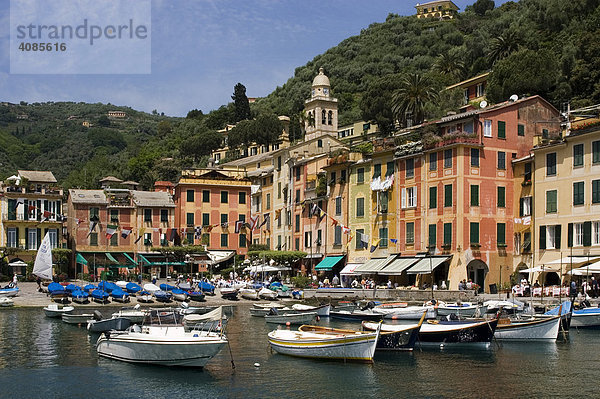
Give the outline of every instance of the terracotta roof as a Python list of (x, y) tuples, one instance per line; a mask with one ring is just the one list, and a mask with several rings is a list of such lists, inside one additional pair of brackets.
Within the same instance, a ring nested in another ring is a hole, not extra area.
[(113, 182), (120, 183), (124, 182), (122, 180), (117, 178), (113, 176), (108, 176), (100, 180), (100, 182)]
[(25, 178), (31, 182), (44, 183), (55, 183), (58, 182), (51, 171), (38, 171), (22, 170), (18, 170), (18, 173), (21, 178)]

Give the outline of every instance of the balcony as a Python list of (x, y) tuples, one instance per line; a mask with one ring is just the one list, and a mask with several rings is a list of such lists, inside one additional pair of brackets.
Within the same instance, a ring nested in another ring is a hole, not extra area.
[(10, 195), (12, 194), (16, 194), (20, 195), (24, 194), (35, 195), (47, 195), (58, 196), (62, 197), (63, 193), (62, 189), (58, 187), (32, 187), (10, 186), (4, 186), (4, 192), (10, 197), (16, 197), (16, 195)]
[[(24, 213), (20, 213), (12, 214), (3, 214), (2, 219), (5, 222), (23, 222), (21, 221), (30, 222), (41, 223), (43, 216), (39, 215), (36, 217), (29, 216), (26, 220)], [(53, 214), (52, 216), (47, 218), (43, 223), (62, 223), (56, 220), (56, 215)]]

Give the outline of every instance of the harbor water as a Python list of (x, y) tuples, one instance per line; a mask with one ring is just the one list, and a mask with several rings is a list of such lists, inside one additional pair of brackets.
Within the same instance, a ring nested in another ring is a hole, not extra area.
[[(270, 352), (267, 334), (276, 325), (267, 325), (262, 318), (251, 317), (246, 304), (237, 307), (228, 324), (231, 353), (227, 346), (202, 370), (130, 364), (98, 357), (94, 347), (98, 335), (89, 335), (85, 328), (63, 323), (58, 319), (47, 318), (41, 309), (29, 308), (2, 309), (0, 316), (0, 398), (147, 398), (151, 397), (250, 398), (294, 398), (315, 397), (348, 398), (366, 395), (373, 398), (428, 397), (597, 397), (600, 371), (597, 365), (600, 360), (600, 332), (596, 330), (572, 330), (568, 342), (534, 343), (493, 343), (489, 349), (455, 348), (430, 348), (408, 352), (377, 352), (374, 364), (359, 364), (295, 358)], [(320, 323), (359, 328), (360, 324), (337, 324), (323, 319)], [(99, 309), (108, 315), (110, 310)]]

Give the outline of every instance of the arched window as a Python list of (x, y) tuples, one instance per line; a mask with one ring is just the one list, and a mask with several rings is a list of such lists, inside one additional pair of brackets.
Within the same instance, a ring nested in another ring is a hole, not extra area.
[(325, 125), (327, 121), (326, 120), (326, 111), (324, 110), (322, 110), (322, 124)]
[(332, 125), (333, 123), (333, 112), (330, 110), (328, 113), (328, 125)]

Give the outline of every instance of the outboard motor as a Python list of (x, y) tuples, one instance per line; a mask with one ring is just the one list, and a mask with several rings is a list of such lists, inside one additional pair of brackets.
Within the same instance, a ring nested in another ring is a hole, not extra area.
[(374, 302), (373, 301), (369, 301), (365, 306), (360, 309), (363, 310), (367, 310), (372, 309), (376, 306)]
[(96, 320), (102, 320), (103, 316), (102, 315), (98, 310), (95, 310), (93, 313), (95, 321)]

